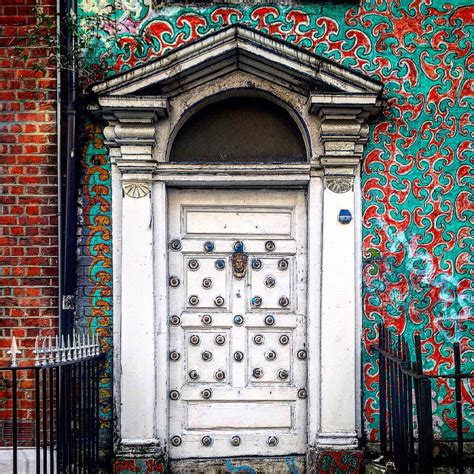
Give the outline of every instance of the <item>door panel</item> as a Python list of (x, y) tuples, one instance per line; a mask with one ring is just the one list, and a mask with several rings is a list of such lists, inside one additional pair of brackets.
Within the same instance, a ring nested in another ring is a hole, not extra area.
[(169, 196), (170, 385), (170, 458), (239, 456), (246, 455), (278, 455), (304, 453), (306, 449), (306, 213), (305, 193), (298, 191), (277, 191), (171, 190)]

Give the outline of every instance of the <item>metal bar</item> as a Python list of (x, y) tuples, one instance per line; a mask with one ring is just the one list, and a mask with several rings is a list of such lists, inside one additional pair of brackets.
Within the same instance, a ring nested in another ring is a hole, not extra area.
[(87, 472), (91, 472), (92, 464), (92, 459), (91, 455), (92, 447), (91, 443), (92, 439), (92, 427), (91, 404), (91, 364), (89, 358), (86, 362), (87, 372), (87, 402), (86, 406), (87, 414), (86, 412), (87, 420)]
[(40, 474), (41, 470), (41, 465), (40, 461), (41, 457), (41, 424), (40, 416), (41, 418), (40, 405), (40, 379), (39, 381), (40, 373), (39, 375), (40, 370), (39, 367), (36, 367), (34, 372), (35, 384), (35, 455), (36, 473)]
[(18, 464), (18, 436), (17, 429), (18, 431), (17, 422), (17, 369), (12, 367), (12, 394), (13, 410), (12, 414), (13, 418), (13, 473), (17, 474)]
[[(389, 377), (390, 405), (391, 436), (392, 451), (395, 460), (395, 464), (397, 464), (398, 458), (398, 420), (396, 416), (396, 403), (397, 403), (395, 387), (395, 374), (396, 366), (391, 359), (389, 363), (390, 368)], [(389, 351), (392, 352), (392, 346), (393, 342), (392, 338), (392, 334), (389, 332), (387, 332), (388, 337)]]
[(56, 470), (58, 473), (63, 472), (62, 468), (63, 464), (62, 457), (62, 445), (61, 422), (62, 413), (61, 410), (60, 390), (61, 376), (61, 369), (59, 366), (55, 368), (56, 380), (55, 392), (56, 404), (56, 437), (57, 443), (56, 466)]
[(93, 409), (94, 431), (93, 456), (94, 467), (93, 472), (97, 472), (98, 468), (99, 450), (99, 401), (98, 397), (99, 393), (98, 372), (99, 369), (98, 364), (98, 359), (96, 356), (93, 360)]
[(50, 473), (54, 474), (54, 373), (53, 369), (49, 369), (49, 406), (50, 420), (49, 418), (50, 423), (49, 427), (50, 431)]
[[(384, 457), (387, 455), (387, 431), (386, 408), (387, 399), (386, 398), (386, 360), (384, 355), (379, 351), (379, 398), (380, 410), (379, 408), (380, 416), (380, 434), (381, 452)], [(383, 325), (379, 323), (379, 343), (381, 347), (385, 348), (385, 334)]]
[(84, 451), (84, 382), (84, 363), (82, 360), (79, 364), (79, 472), (81, 472), (84, 465), (84, 458), (85, 460)]
[(43, 471), (44, 473), (48, 472), (48, 433), (47, 429), (48, 425), (47, 402), (47, 368), (43, 367), (42, 368), (42, 423), (43, 450)]
[(76, 369), (76, 364), (71, 366), (72, 391), (71, 398), (72, 409), (71, 432), (71, 439), (72, 451), (71, 460), (72, 464), (76, 469), (77, 457), (77, 392)]
[(66, 388), (64, 398), (65, 396), (65, 418), (66, 424), (65, 443), (67, 447), (65, 454), (66, 456), (66, 465), (69, 471), (71, 468), (71, 455), (72, 457), (71, 448), (71, 381), (70, 372), (72, 365), (66, 366), (65, 380), (65, 384)]
[[(408, 472), (411, 473), (415, 472), (415, 458), (414, 443), (413, 410), (413, 388), (412, 377), (406, 374), (407, 386), (407, 405), (408, 437)], [(405, 339), (404, 343), (405, 345), (405, 350), (406, 360), (407, 364), (411, 367), (412, 365), (408, 345)]]
[(422, 380), (423, 404), (423, 441), (424, 461), (422, 464), (424, 473), (429, 474), (433, 472), (433, 439), (432, 418), (431, 395), (431, 380)]
[[(401, 365), (397, 365), (397, 376), (399, 403), (400, 431), (400, 472), (407, 472), (408, 468), (408, 461), (407, 457), (408, 451), (407, 441), (408, 439), (407, 424), (406, 401), (405, 380), (405, 376), (400, 369)], [(399, 335), (397, 343), (397, 354), (400, 360), (404, 360), (403, 345), (402, 337)]]
[[(463, 429), (462, 424), (463, 420), (462, 413), (462, 402), (461, 381), (458, 377), (455, 380), (455, 391), (456, 413), (457, 449), (458, 449), (457, 456), (457, 464), (458, 472), (461, 474), (464, 472), (464, 464), (463, 460), (464, 456), (463, 449)], [(458, 342), (454, 342), (454, 368), (455, 374), (460, 373), (461, 367), (460, 346)]]

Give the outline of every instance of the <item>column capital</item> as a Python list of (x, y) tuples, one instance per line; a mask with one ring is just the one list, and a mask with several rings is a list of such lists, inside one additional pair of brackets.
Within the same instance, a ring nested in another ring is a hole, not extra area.
[(379, 112), (380, 102), (376, 94), (335, 94), (329, 95), (311, 94), (309, 104), (310, 112), (318, 115), (321, 122), (319, 138), (323, 148), (323, 153), (319, 158), (324, 171), (324, 186), (337, 193), (344, 193), (353, 189), (353, 183), (357, 168), (362, 159), (365, 146), (367, 142), (369, 129), (368, 120), (370, 116)]
[(117, 165), (122, 173), (143, 173), (152, 172), (155, 166), (155, 161), (153, 157), (153, 151), (156, 144), (156, 121), (168, 116), (168, 102), (166, 97), (137, 97), (103, 96), (98, 98), (99, 107), (97, 111), (106, 123), (104, 130), (105, 144), (109, 147), (111, 160)]

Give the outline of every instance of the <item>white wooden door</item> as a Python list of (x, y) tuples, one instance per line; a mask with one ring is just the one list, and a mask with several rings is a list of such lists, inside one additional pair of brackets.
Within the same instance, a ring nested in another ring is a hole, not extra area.
[(171, 459), (252, 455), (279, 455), (304, 453), (306, 449), (306, 300), (307, 284), (306, 199), (304, 191), (250, 190), (171, 190), (169, 194), (169, 241), (170, 345), (169, 349), (170, 379), (169, 407), (170, 455)]

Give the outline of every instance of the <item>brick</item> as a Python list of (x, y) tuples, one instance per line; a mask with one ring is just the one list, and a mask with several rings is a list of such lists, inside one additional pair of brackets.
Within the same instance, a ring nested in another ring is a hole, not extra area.
[[(12, 334), (16, 336), (23, 355), (30, 355), (37, 335), (56, 335), (58, 325), (58, 292), (57, 191), (56, 122), (55, 104), (56, 94), (56, 70), (44, 61), (51, 53), (41, 41), (33, 46), (28, 45), (31, 26), (36, 20), (33, 10), (38, 0), (0, 0), (0, 21), (2, 28), (0, 43), (0, 203), (0, 349), (10, 348)], [(33, 371), (20, 372), (19, 391), (19, 419), (34, 420)], [(42, 0), (43, 11), (55, 20), (55, 0)], [(11, 406), (0, 403), (0, 419), (11, 416)], [(25, 61), (20, 61), (11, 49), (18, 45), (28, 57)], [(34, 65), (40, 61), (47, 66), (45, 72), (35, 71)], [(0, 350), (0, 364), (5, 362), (5, 350)], [(0, 388), (4, 378), (0, 374)]]

